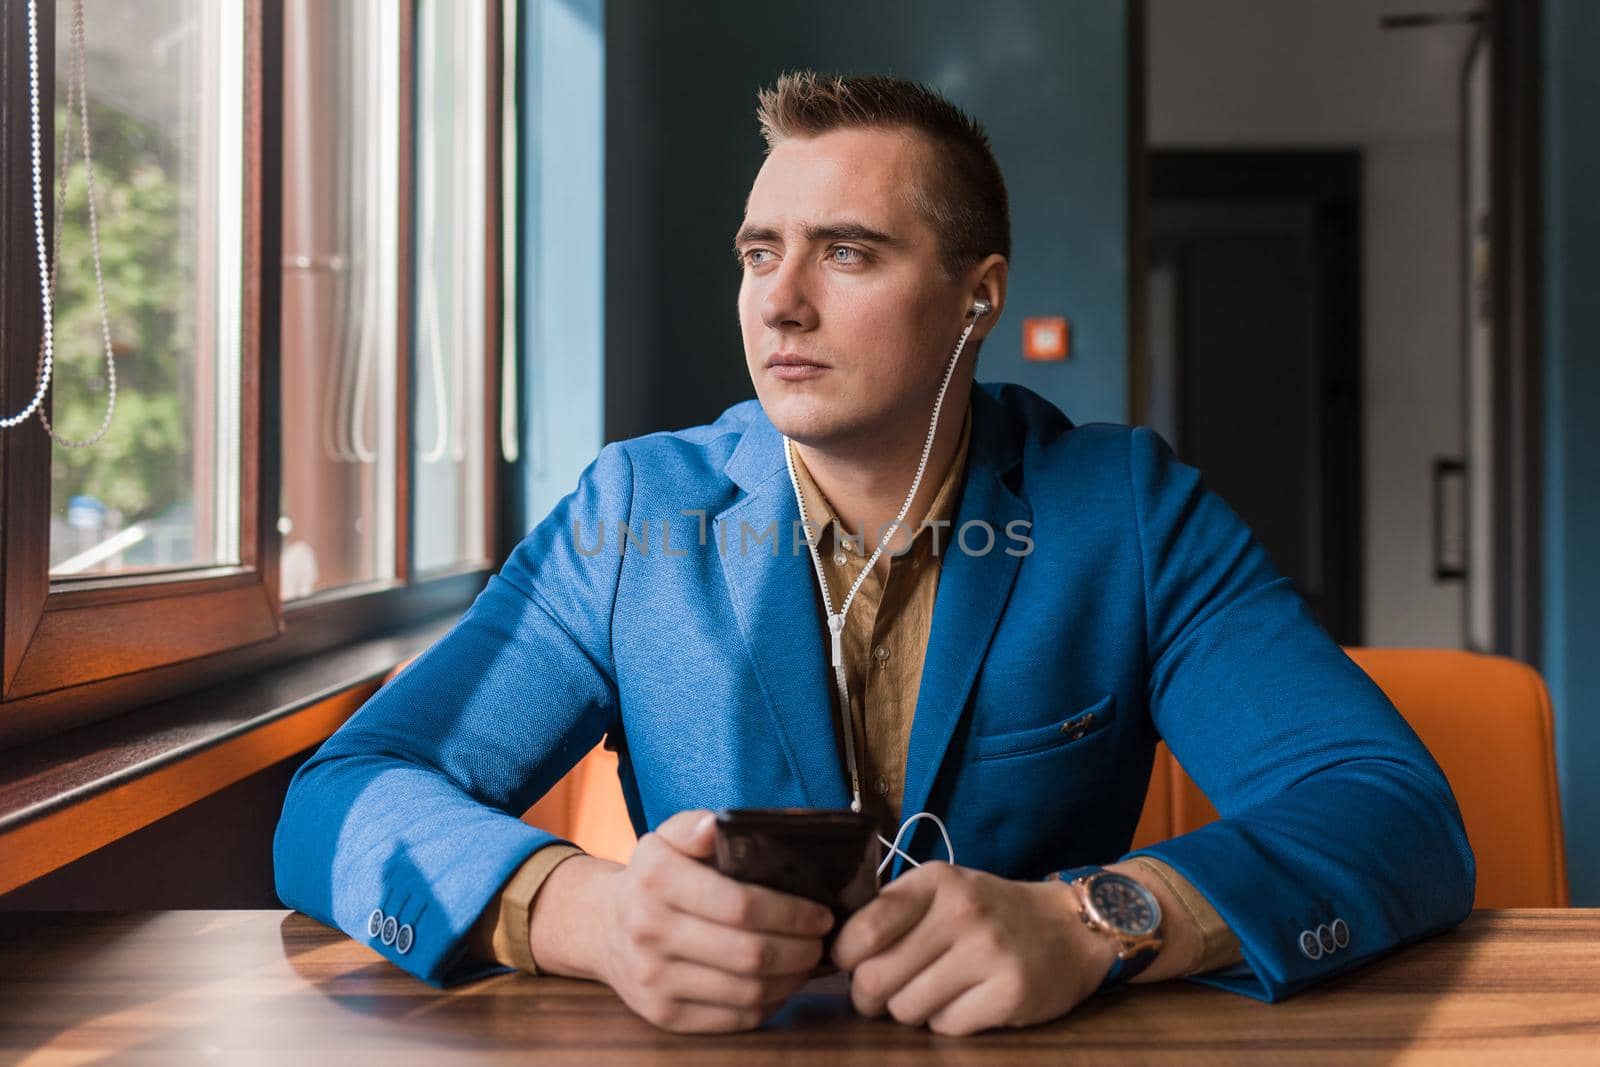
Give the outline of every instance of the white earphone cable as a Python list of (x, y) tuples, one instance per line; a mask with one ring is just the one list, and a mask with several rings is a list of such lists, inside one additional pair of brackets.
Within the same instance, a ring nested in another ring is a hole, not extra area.
[[(974, 303), (968, 322), (953, 352), (935, 401), (929, 429), (912, 485), (898, 513), (851, 586), (837, 613), (833, 612), (831, 596), (794, 467), (792, 439), (784, 435), (786, 464), (821, 592), (831, 639), (831, 663), (843, 721), (844, 744), (852, 794), (851, 811), (862, 812), (859, 772), (854, 743), (854, 722), (843, 663), (842, 636), (846, 615), (861, 585), (902, 523), (918, 491), (932, 447), (944, 398), (960, 356), (979, 317), (990, 309), (988, 302), (982, 299)], [(941, 833), (950, 864), (955, 864), (954, 850), (947, 830), (937, 815), (924, 811), (911, 816), (902, 823), (892, 843), (879, 834), (878, 839), (890, 850), (878, 867), (879, 876), (896, 854), (900, 855), (914, 866), (921, 866), (899, 847), (902, 835), (919, 819), (930, 818)]]
[(899, 848), (901, 837), (917, 820), (925, 818), (932, 820), (942, 837), (949, 863), (953, 866), (956, 862), (950, 836), (943, 822), (935, 814), (924, 811), (908, 817), (901, 825), (893, 842), (886, 841), (880, 834), (878, 839), (889, 848), (889, 852), (883, 859), (877, 869), (877, 873), (880, 877), (895, 855), (901, 856), (915, 867), (921, 867), (920, 863)]

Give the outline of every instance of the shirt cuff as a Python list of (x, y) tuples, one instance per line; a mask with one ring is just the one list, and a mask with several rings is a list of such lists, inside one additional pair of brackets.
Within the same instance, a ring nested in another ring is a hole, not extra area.
[(481, 959), (490, 959), (533, 975), (540, 974), (532, 955), (530, 936), (530, 914), (533, 901), (543, 882), (559, 863), (575, 855), (585, 854), (581, 847), (559, 842), (546, 845), (533, 853), (518, 869), (486, 906), (469, 933), (470, 951)]
[(1166, 863), (1147, 855), (1131, 856), (1126, 862), (1135, 863), (1148, 870), (1165, 884), (1191, 918), (1201, 934), (1202, 944), (1200, 955), (1184, 972), (1184, 978), (1241, 962), (1243, 958), (1241, 943), (1226, 922), (1205, 897), (1186, 879)]

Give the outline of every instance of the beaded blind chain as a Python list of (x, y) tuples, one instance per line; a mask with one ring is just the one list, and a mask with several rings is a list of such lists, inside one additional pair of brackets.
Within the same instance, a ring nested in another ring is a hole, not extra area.
[[(37, 0), (28, 0), (28, 18), (32, 184), (34, 225), (39, 270), (43, 328), (36, 392), (26, 407), (14, 416), (0, 418), (0, 428), (11, 428), (23, 422), (37, 409), (45, 429), (58, 444), (70, 448), (89, 447), (103, 438), (111, 423), (116, 399), (116, 380), (102, 268), (96, 209), (85, 69), (85, 37), (83, 0), (74, 0), (72, 30), (74, 56), (72, 77), (68, 80), (66, 106), (68, 120), (58, 184), (53, 242), (48, 255), (44, 237), (41, 135), (41, 102), (37, 30)], [(71, 124), (74, 101), (77, 105), (86, 177), (88, 217), (108, 384), (108, 404), (101, 426), (94, 436), (85, 440), (67, 439), (54, 430), (41, 405), (54, 369), (54, 300), (71, 152)]]

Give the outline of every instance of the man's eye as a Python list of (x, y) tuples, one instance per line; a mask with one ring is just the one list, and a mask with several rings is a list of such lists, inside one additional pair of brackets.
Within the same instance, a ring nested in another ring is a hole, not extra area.
[[(832, 253), (835, 262), (841, 264), (862, 262), (865, 258), (861, 251), (848, 246), (834, 246)], [(847, 253), (847, 258), (840, 258), (839, 253)]]
[(742, 262), (752, 265), (758, 265), (765, 261), (752, 258), (762, 254), (770, 254), (769, 250), (757, 248), (747, 250), (741, 253), (740, 257)]

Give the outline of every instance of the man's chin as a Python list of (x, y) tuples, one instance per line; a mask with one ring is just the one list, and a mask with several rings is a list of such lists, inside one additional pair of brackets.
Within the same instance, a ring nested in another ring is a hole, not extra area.
[(779, 383), (779, 389), (769, 389), (758, 397), (768, 418), (779, 432), (800, 443), (808, 445), (835, 437), (839, 432), (841, 419), (837, 408), (825, 399), (817, 396), (800, 396), (787, 391), (784, 387), (787, 383)]

